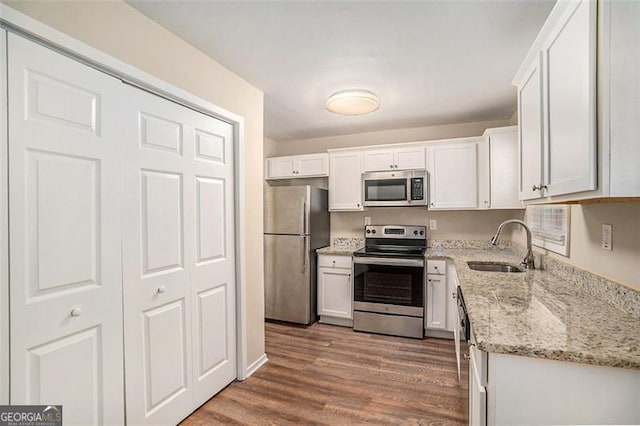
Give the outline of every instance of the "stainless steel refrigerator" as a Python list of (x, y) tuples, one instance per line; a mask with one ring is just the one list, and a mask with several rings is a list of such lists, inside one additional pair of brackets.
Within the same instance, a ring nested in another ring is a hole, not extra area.
[(328, 208), (328, 194), (327, 190), (306, 186), (277, 186), (265, 188), (264, 230), (265, 272), (265, 318), (269, 319), (304, 324), (311, 324), (316, 318), (316, 249), (329, 245), (330, 219)]

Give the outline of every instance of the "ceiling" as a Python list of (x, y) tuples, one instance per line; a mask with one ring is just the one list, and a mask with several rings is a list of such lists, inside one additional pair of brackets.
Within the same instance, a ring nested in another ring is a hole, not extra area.
[[(553, 0), (300, 1), (258, 1), (126, 0), (135, 8), (246, 80), (265, 93), (264, 136), (281, 141), (381, 130), (492, 120), (508, 119), (514, 113), (516, 96), (511, 80), (554, 4)], [(323, 105), (330, 94), (348, 88), (360, 88), (374, 91), (381, 99), (381, 107), (371, 114), (360, 116), (340, 116), (327, 111)]]

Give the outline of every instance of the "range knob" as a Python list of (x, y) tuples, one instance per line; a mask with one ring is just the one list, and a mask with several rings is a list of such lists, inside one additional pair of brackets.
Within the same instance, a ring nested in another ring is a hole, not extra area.
[(366, 231), (367, 234), (370, 234), (371, 232), (370, 228), (369, 230), (368, 228)]
[(424, 231), (422, 229), (419, 233), (420, 235), (424, 235)]
[(418, 231), (416, 230), (415, 229), (413, 233), (415, 234), (413, 235), (418, 235)]
[(376, 230), (374, 229), (371, 231), (374, 235), (376, 232)]

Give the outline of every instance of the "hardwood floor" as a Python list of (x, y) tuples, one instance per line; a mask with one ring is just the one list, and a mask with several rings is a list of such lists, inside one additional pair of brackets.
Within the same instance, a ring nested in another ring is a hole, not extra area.
[(326, 325), (317, 323), (307, 328), (266, 323), (266, 351), (270, 361), (244, 382), (234, 382), (184, 420), (183, 425), (236, 424), (325, 424), (330, 425), (367, 423), (388, 424), (466, 424), (468, 416), (468, 365), (464, 360), (461, 368), (462, 378), (458, 384), (457, 371), (453, 341), (430, 338), (419, 340), (355, 332), (348, 328)]

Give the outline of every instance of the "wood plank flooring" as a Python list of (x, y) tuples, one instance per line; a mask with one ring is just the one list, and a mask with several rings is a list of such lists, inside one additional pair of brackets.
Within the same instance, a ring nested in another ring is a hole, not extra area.
[(462, 380), (458, 382), (453, 340), (427, 338), (420, 340), (355, 332), (347, 328), (316, 323), (307, 328), (271, 323), (266, 323), (266, 351), (270, 361), (244, 382), (234, 382), (183, 421), (182, 425), (238, 424), (253, 425), (322, 424), (331, 425), (354, 424), (468, 424), (468, 365), (464, 360), (461, 368)]

